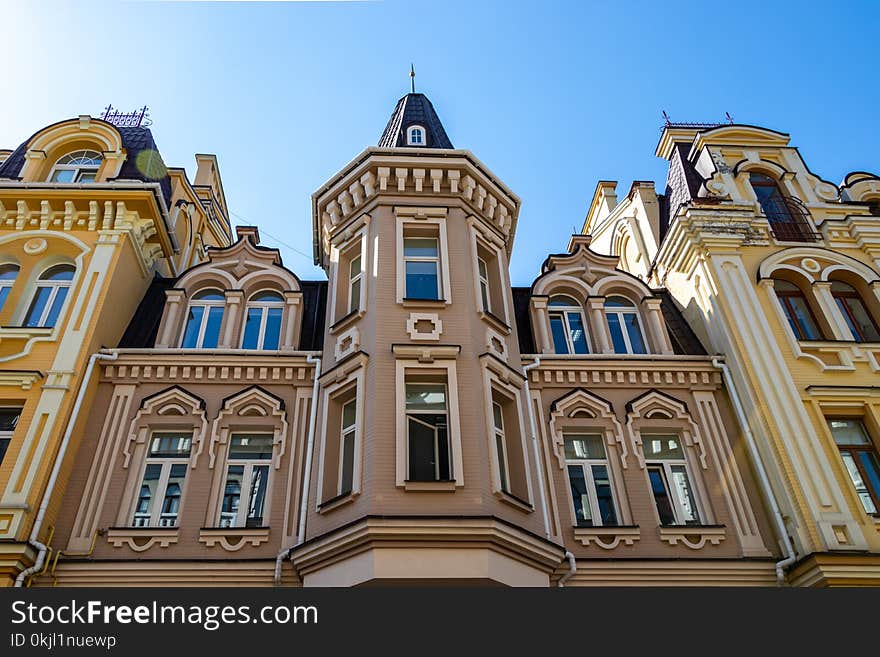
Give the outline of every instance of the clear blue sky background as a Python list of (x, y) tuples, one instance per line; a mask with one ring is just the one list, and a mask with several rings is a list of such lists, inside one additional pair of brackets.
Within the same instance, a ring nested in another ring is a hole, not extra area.
[(331, 3), (11, 2), (0, 0), (0, 19), (5, 53), (0, 82), (0, 147), (13, 148), (44, 125), (83, 113), (97, 115), (108, 102), (126, 110), (149, 104), (156, 138), (166, 163), (194, 172), (194, 152), (216, 152), (234, 221), (259, 225), (266, 244), (281, 245), (285, 263), (306, 279), (324, 277), (311, 263), (311, 243), (310, 194), (365, 147), (375, 144), (398, 98), (408, 90), (410, 61), (415, 62), (417, 88), (430, 96), (455, 146), (470, 149), (523, 199), (511, 271), (514, 284), (529, 285), (547, 253), (563, 250), (573, 228), (579, 229), (597, 180), (618, 180), (622, 196), (633, 179), (654, 180), (663, 191), (665, 163), (653, 156), (664, 109), (676, 121), (720, 121), (728, 110), (736, 120), (789, 132), (813, 171), (836, 184), (850, 170), (880, 171), (878, 64), (880, 20), (876, 2), (651, 2), (376, 1)]

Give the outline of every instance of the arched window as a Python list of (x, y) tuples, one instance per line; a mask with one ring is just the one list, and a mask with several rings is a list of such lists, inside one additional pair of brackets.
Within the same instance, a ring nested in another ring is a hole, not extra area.
[(763, 212), (771, 222), (778, 218), (789, 217), (788, 209), (783, 196), (775, 180), (765, 174), (754, 172), (749, 175), (750, 183), (756, 195)]
[(279, 348), (281, 323), (284, 307), (284, 298), (276, 292), (270, 291), (264, 291), (253, 294), (248, 303), (245, 325), (242, 342), (242, 349), (276, 350)]
[(189, 306), (187, 319), (181, 346), (186, 349), (199, 348), (209, 349), (217, 347), (224, 312), (225, 300), (223, 293), (217, 290), (210, 289), (199, 292), (193, 298)]
[(821, 340), (822, 335), (815, 317), (804, 294), (798, 286), (788, 281), (780, 280), (774, 280), (774, 288), (790, 326), (792, 330), (799, 340)]
[(49, 182), (72, 183), (90, 183), (95, 181), (97, 173), (102, 161), (102, 154), (89, 150), (80, 150), (66, 155), (59, 159), (53, 168), (49, 178)]
[(624, 354), (648, 354), (644, 339), (638, 310), (632, 302), (623, 297), (614, 296), (608, 298), (605, 303), (605, 314), (615, 353)]
[(807, 242), (816, 241), (819, 237), (807, 211), (796, 199), (786, 197), (781, 191), (776, 180), (762, 173), (752, 172), (748, 177), (762, 211), (769, 223), (771, 231), (776, 239), (788, 241)]
[(6, 301), (11, 291), (19, 272), (19, 267), (14, 264), (6, 264), (1, 266), (0, 267), (0, 311), (4, 306)]
[(584, 354), (589, 353), (589, 349), (581, 305), (571, 297), (562, 295), (552, 296), (549, 302), (549, 319), (555, 354)]
[(410, 126), (407, 131), (407, 145), (420, 146), (425, 145), (425, 130), (420, 126)]
[(854, 339), (859, 342), (880, 342), (880, 331), (877, 326), (857, 290), (847, 283), (840, 281), (831, 281), (831, 292), (849, 327)]
[(36, 290), (24, 321), (24, 325), (30, 327), (54, 327), (66, 298), (76, 269), (70, 265), (56, 265), (43, 272), (38, 279)]

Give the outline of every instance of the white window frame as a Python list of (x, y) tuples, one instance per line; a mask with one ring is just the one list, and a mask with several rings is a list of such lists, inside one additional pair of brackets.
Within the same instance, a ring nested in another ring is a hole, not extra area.
[[(41, 289), (46, 288), (50, 289), (49, 297), (40, 315), (38, 323), (33, 328), (53, 328), (46, 326), (46, 322), (54, 306), (57, 297), (61, 289), (71, 289), (77, 272), (75, 266), (62, 263), (59, 265), (53, 265), (45, 269), (36, 280), (36, 286), (30, 298), (30, 302), (27, 307), (22, 323), (26, 325), (30, 315), (30, 311)], [(60, 266), (68, 267), (73, 271), (70, 280), (50, 280), (41, 278), (51, 270)], [(58, 313), (58, 320), (60, 320), (63, 308), (63, 304)], [(64, 300), (65, 305), (69, 298), (69, 293)]]
[[(225, 305), (226, 307), (225, 294), (221, 290), (213, 288), (200, 290), (199, 293), (212, 291), (217, 292), (225, 298), (218, 300), (192, 299), (188, 304), (184, 315), (184, 319), (179, 341), (180, 348), (193, 349), (202, 349), (203, 342), (208, 322), (210, 308), (219, 307), (223, 308), (223, 315), (221, 318), (221, 324), (220, 337), (217, 342), (219, 348), (219, 339), (222, 339), (222, 324), (225, 319)], [(204, 309), (200, 322), (196, 343), (193, 347), (183, 347), (189, 321), (188, 317), (190, 309), (194, 307), (203, 307)]]
[[(655, 437), (668, 438), (672, 437), (677, 441), (682, 452), (682, 458), (670, 459), (650, 458), (645, 454), (645, 472), (648, 479), (649, 491), (655, 513), (660, 523), (659, 513), (651, 486), (649, 470), (652, 468), (661, 467), (667, 494), (670, 499), (676, 526), (698, 526), (704, 524), (707, 516), (704, 512), (700, 497), (700, 493), (687, 458), (686, 447), (681, 437), (672, 433), (663, 433), (649, 434), (641, 433), (643, 455), (645, 443)], [(687, 479), (689, 488), (693, 497), (697, 521), (688, 523), (685, 519), (684, 507), (680, 498), (678, 488), (673, 485), (672, 470), (674, 466), (683, 466)]]
[[(498, 458), (498, 466), (499, 483), (501, 491), (511, 495), (509, 476), (510, 471), (508, 459), (508, 454), (507, 441), (504, 424), (504, 410), (501, 404), (493, 400), (492, 403), (492, 419), (494, 430), (494, 437), (496, 458)], [(499, 448), (499, 440), (500, 442), (500, 451)]]
[[(51, 170), (47, 181), (56, 184), (83, 184), (82, 178), (84, 174), (93, 173), (95, 178), (86, 182), (96, 182), (97, 174), (104, 159), (102, 153), (88, 149), (83, 149), (66, 154), (57, 160)], [(62, 163), (63, 160), (68, 160), (81, 159), (90, 155), (92, 156), (96, 155), (99, 161), (97, 165), (91, 165)], [(64, 183), (52, 181), (58, 171), (73, 170), (75, 175), (71, 181)]]
[[(427, 130), (421, 125), (415, 124), (417, 125), (412, 125), (407, 128), (407, 146), (427, 146)], [(414, 139), (414, 135), (416, 131), (420, 131), (420, 139), (417, 143)]]
[[(426, 481), (454, 481), (451, 441), (449, 434), (449, 393), (447, 381), (439, 379), (435, 382), (405, 382), (405, 391), (412, 387), (443, 387), (444, 409), (425, 409), (421, 410), (405, 408), (406, 417), (407, 449), (407, 481), (414, 481), (409, 470), (409, 447), (410, 443), (409, 426), (411, 420), (416, 420), (422, 424), (426, 424), (417, 417), (421, 415), (446, 415), (446, 449), (449, 466), (448, 478), (440, 479), (439, 463), (440, 449), (438, 434), (435, 429), (434, 434), (435, 475), (433, 480)], [(422, 482), (426, 480), (416, 480)]]
[[(610, 325), (608, 322), (608, 316), (612, 314), (617, 315), (626, 348), (626, 353), (630, 355), (647, 355), (652, 353), (642, 321), (641, 314), (637, 305), (633, 303), (630, 299), (621, 295), (611, 295), (603, 304), (603, 310), (609, 339), (613, 351), (614, 348)], [(626, 324), (623, 317), (628, 314), (636, 316), (637, 323), (645, 349), (645, 354), (636, 354), (633, 350)], [(613, 307), (609, 308), (606, 304), (608, 300), (614, 298), (618, 298), (622, 299), (634, 305), (628, 307)]]
[(481, 308), (485, 312), (491, 312), (491, 293), (488, 270), (488, 264), (482, 256), (477, 256), (477, 266)]
[[(353, 314), (351, 311), (352, 303), (350, 284), (347, 289), (343, 287), (346, 276), (340, 266), (348, 260), (349, 263), (360, 254), (361, 260), (361, 276), (360, 295), (355, 313), (362, 317), (365, 309), (367, 289), (369, 282), (368, 269), (371, 253), (368, 248), (370, 216), (364, 214), (351, 225), (336, 235), (330, 249), (331, 270), (328, 276), (330, 283), (328, 295), (328, 315), (331, 333), (336, 333), (348, 326), (349, 322), (343, 322), (337, 327), (336, 323)], [(337, 299), (344, 294), (347, 301), (342, 310), (338, 309)], [(376, 277), (377, 266), (374, 262), (372, 277)], [(349, 259), (345, 256), (354, 252), (355, 256)], [(350, 268), (345, 274), (350, 275)]]
[[(471, 216), (467, 219), (472, 235), (473, 263), (475, 296), (478, 312), (490, 314), (501, 320), (506, 324), (510, 322), (511, 313), (508, 298), (509, 283), (503, 265), (504, 244), (500, 237), (493, 233), (475, 217)], [(491, 278), (492, 266), (480, 253), (481, 249), (489, 253), (494, 259), (494, 268), (498, 276), (499, 288), (502, 292), (502, 300), (493, 300), (491, 289)], [(487, 290), (488, 308), (483, 304), (482, 293), (482, 283), (486, 282)], [(481, 259), (485, 265), (486, 277), (482, 276), (480, 265)]]
[[(0, 445), (2, 445), (5, 440), (5, 448), (0, 451), (0, 465), (2, 465), (3, 460), (10, 444), (14, 433), (15, 427), (12, 430), (0, 431)], [(16, 427), (21, 415), (22, 408), (17, 406), (0, 406), (0, 410), (5, 411), (17, 411), (18, 415), (15, 423)]]
[[(364, 274), (364, 258), (362, 252), (359, 252), (350, 259), (349, 265), (348, 299), (347, 308), (349, 314), (359, 311), (361, 306), (363, 281), (365, 277)], [(359, 284), (356, 299), (354, 292), (355, 284)], [(355, 274), (354, 265), (358, 261), (358, 267)]]
[(554, 306), (550, 305), (551, 301), (556, 298), (564, 296), (570, 298), (569, 295), (558, 294), (549, 296), (547, 304), (547, 316), (549, 335), (551, 346), (555, 351), (555, 342), (553, 337), (552, 320), (554, 315), (560, 315), (562, 319), (568, 355), (585, 355), (575, 353), (574, 344), (571, 334), (571, 328), (568, 315), (571, 313), (577, 313), (580, 317), (584, 333), (587, 350), (587, 354), (593, 353), (589, 328), (585, 318), (585, 314), (582, 306), (578, 305), (564, 306)]
[[(445, 380), (446, 390), (447, 434), (450, 452), (450, 476), (456, 488), (465, 486), (465, 481), (462, 452), (456, 363), (454, 359), (439, 358), (431, 362), (422, 362), (418, 360), (400, 359), (396, 360), (396, 377), (395, 381), (396, 395), (396, 486), (406, 489), (409, 472), (409, 453), (406, 402), (405, 404), (407, 374), (418, 375), (429, 369), (431, 374), (436, 374), (437, 382)], [(434, 482), (424, 482), (430, 484)]]
[[(349, 494), (354, 486), (355, 468), (355, 462), (357, 458), (358, 434), (358, 415), (360, 411), (357, 396), (357, 391), (355, 390), (355, 394), (348, 401), (341, 403), (340, 415), (341, 421), (339, 445), (339, 454), (337, 490), (337, 495)], [(348, 440), (352, 441), (352, 482), (346, 491), (343, 486), (343, 479), (345, 448), (346, 443)], [(350, 425), (345, 425), (345, 408), (351, 404), (355, 404), (355, 408), (354, 419)]]
[[(244, 323), (242, 327), (242, 348), (244, 348), (245, 331), (248, 315), (251, 309), (259, 309), (261, 312), (260, 325), (258, 332), (257, 346), (253, 349), (260, 350), (264, 350), (269, 310), (273, 308), (280, 308), (282, 312), (281, 323), (279, 324), (278, 349), (280, 349), (283, 343), (284, 310), (286, 306), (285, 300), (282, 295), (274, 290), (260, 290), (251, 295), (251, 300), (257, 295), (266, 292), (270, 292), (278, 296), (278, 300), (264, 301), (255, 301), (249, 300), (246, 305), (244, 317)], [(207, 312), (203, 317), (203, 325), (200, 329), (200, 334), (199, 345), (203, 336), (206, 325)]]
[[(414, 304), (423, 303), (439, 303), (443, 302), (447, 305), (451, 305), (453, 295), (449, 271), (451, 266), (449, 257), (445, 217), (447, 212), (445, 208), (399, 208), (395, 208), (397, 215), (396, 236), (397, 294), (397, 303), (403, 304), (405, 300)], [(406, 235), (408, 231), (424, 232), (425, 228), (437, 234), (429, 236), (438, 238), (439, 250), (438, 277), (439, 295), (437, 300), (411, 300), (406, 298), (406, 272), (404, 254), (404, 236), (418, 238), (423, 236)], [(420, 213), (416, 219), (413, 215), (422, 210), (426, 211), (423, 217)]]
[[(407, 287), (407, 276), (406, 272), (407, 264), (421, 262), (434, 263), (436, 267), (437, 293), (435, 297), (428, 297), (424, 299), (409, 297), (406, 293), (405, 288), (404, 299), (410, 299), (432, 301), (439, 301), (443, 299), (443, 287), (439, 238), (435, 237), (406, 237), (405, 234), (403, 239), (404, 249), (404, 286)], [(436, 256), (407, 256), (405, 252), (406, 246), (406, 241), (411, 240), (430, 240), (436, 243)]]
[[(179, 519), (183, 509), (183, 502), (189, 478), (188, 473), (194, 438), (191, 432), (178, 432), (171, 430), (158, 430), (151, 432), (146, 449), (146, 456), (139, 476), (136, 481), (131, 511), (129, 515), (131, 527), (170, 528), (179, 526)], [(161, 510), (167, 493), (168, 482), (173, 465), (184, 465), (187, 469), (181, 489), (180, 502), (179, 508), (173, 523), (163, 523)], [(137, 509), (140, 499), (140, 493), (148, 465), (161, 465), (161, 470), (151, 510), (145, 525), (138, 523)], [(162, 436), (181, 436), (190, 435), (190, 453), (183, 457), (172, 457), (150, 456), (151, 446), (155, 438)]]
[[(620, 525), (621, 520), (620, 507), (617, 497), (613, 470), (608, 453), (608, 447), (605, 441), (604, 431), (600, 430), (579, 429), (563, 431), (563, 455), (565, 447), (565, 439), (580, 436), (596, 436), (603, 447), (605, 454), (605, 459), (590, 458), (576, 459), (565, 456), (565, 473), (569, 503), (569, 507), (575, 526), (582, 527), (589, 526), (580, 524), (581, 519), (577, 518), (575, 508), (569, 470), (570, 466), (580, 467), (584, 475), (584, 479), (588, 487), (590, 508), (592, 516), (592, 527), (615, 527)], [(595, 480), (592, 469), (594, 465), (605, 466), (608, 477), (612, 503), (617, 521), (616, 525), (605, 525), (602, 521), (601, 512), (598, 503)]]
[[(251, 436), (267, 436), (270, 440), (270, 449), (274, 454), (274, 434), (266, 431), (237, 431), (229, 433), (229, 443), (221, 483), (217, 515), (217, 527), (233, 529), (247, 527), (247, 517), (250, 505), (250, 498), (254, 472), (255, 467), (266, 467), (267, 476), (266, 483), (266, 493), (263, 511), (263, 522), (262, 527), (267, 527), (269, 518), (271, 502), (273, 460), (272, 456), (265, 459), (254, 459), (232, 458), (230, 454), (233, 437), (242, 435)], [(225, 497), (226, 487), (229, 476), (229, 468), (235, 466), (244, 466), (239, 497), (239, 503), (234, 523), (230, 525), (224, 524), (223, 498)]]

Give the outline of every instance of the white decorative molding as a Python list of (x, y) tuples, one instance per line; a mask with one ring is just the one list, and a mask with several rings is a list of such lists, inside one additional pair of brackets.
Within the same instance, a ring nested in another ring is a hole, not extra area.
[(248, 545), (256, 547), (269, 540), (270, 529), (266, 527), (259, 528), (204, 528), (200, 529), (198, 540), (209, 548), (219, 545), (224, 551), (235, 552)]
[[(412, 340), (438, 341), (443, 331), (443, 324), (437, 313), (411, 313), (406, 321), (406, 330)], [(431, 329), (428, 331), (420, 331), (419, 328), (422, 322), (431, 324)]]
[(636, 526), (599, 526), (595, 527), (574, 527), (574, 538), (586, 547), (593, 545), (605, 550), (611, 550), (616, 548), (622, 543), (626, 546), (631, 546), (640, 539), (640, 528)]
[(107, 539), (109, 543), (118, 548), (126, 546), (136, 552), (143, 552), (157, 545), (161, 548), (166, 548), (178, 542), (179, 528), (112, 528), (107, 531)]
[(334, 348), (335, 359), (338, 361), (359, 350), (360, 346), (360, 333), (357, 327), (352, 327), (337, 336)]
[(46, 251), (48, 244), (45, 238), (33, 238), (26, 241), (22, 247), (24, 252), (29, 255), (38, 255)]
[(265, 430), (271, 430), (273, 434), (273, 468), (278, 469), (286, 448), (288, 425), (283, 401), (257, 386), (251, 387), (223, 401), (222, 407), (213, 423), (209, 451), (209, 468), (214, 469), (217, 458), (219, 446), (225, 446), (232, 431), (231, 425), (250, 424), (258, 424)]
[(486, 347), (489, 352), (497, 356), (506, 362), (509, 355), (506, 338), (497, 331), (496, 331), (491, 328), (486, 328)]
[(700, 550), (708, 544), (715, 546), (719, 545), (726, 537), (726, 532), (724, 526), (660, 526), (659, 531), (660, 539), (673, 547), (680, 543), (693, 550)]

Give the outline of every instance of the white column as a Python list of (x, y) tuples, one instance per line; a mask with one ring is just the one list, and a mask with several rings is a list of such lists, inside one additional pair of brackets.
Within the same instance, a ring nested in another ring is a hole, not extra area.
[(229, 349), (234, 348), (233, 344), (234, 330), (240, 324), (239, 319), (244, 299), (244, 292), (240, 290), (226, 290), (225, 296), (226, 307), (223, 322), (222, 339), (218, 348)]
[(666, 355), (674, 354), (672, 347), (662, 316), (661, 305), (661, 299), (654, 297), (650, 297), (645, 299), (642, 303), (643, 315), (647, 320), (652, 335), (654, 352)]
[(587, 304), (594, 333), (598, 343), (597, 353), (602, 353), (609, 354), (614, 353), (610, 332), (607, 325), (604, 309), (605, 297), (591, 297), (587, 299)]

